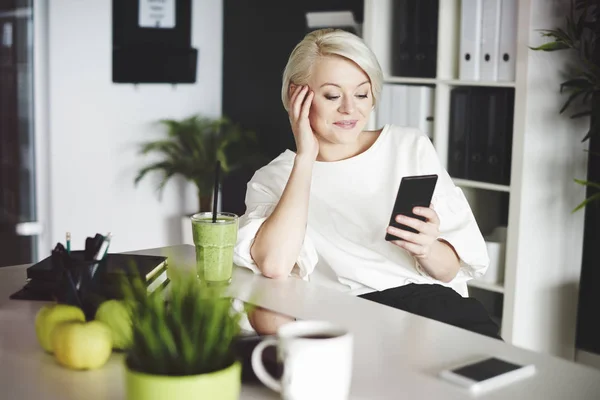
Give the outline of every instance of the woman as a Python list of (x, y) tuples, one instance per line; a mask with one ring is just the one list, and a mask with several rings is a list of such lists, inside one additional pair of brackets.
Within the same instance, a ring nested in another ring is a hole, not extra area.
[[(256, 173), (248, 184), (245, 215), (241, 217), (234, 262), (271, 278), (281, 278), (293, 275), (361, 297), (498, 338), (498, 329), (477, 300), (463, 297), (467, 292), (466, 281), (483, 275), (489, 263), (484, 241), (466, 199), (443, 168), (429, 139), (416, 129), (388, 125), (376, 131), (363, 130), (381, 92), (382, 72), (375, 56), (359, 37), (344, 31), (325, 29), (309, 33), (292, 51), (283, 75), (282, 100), (289, 117), (297, 148), (296, 153), (287, 150)], [(417, 229), (417, 234), (387, 226), (402, 176), (435, 174), (439, 176), (431, 207), (416, 207), (413, 213), (425, 217), (425, 221), (397, 215), (397, 221)], [(402, 239), (391, 242), (384, 240), (387, 232)]]

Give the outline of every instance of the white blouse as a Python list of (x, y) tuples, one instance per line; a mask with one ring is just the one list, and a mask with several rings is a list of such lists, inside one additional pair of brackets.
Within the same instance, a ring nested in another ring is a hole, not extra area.
[[(297, 261), (297, 272), (302, 278), (355, 295), (396, 287), (411, 283), (436, 283), (450, 286), (463, 296), (467, 295), (466, 280), (483, 276), (489, 264), (489, 260), (484, 240), (467, 201), (460, 188), (456, 187), (448, 174), (440, 164), (436, 151), (428, 138), (416, 129), (386, 125), (375, 143), (366, 151), (354, 157), (336, 162), (315, 162), (310, 193), (306, 236)], [(408, 252), (384, 239), (399, 185), (403, 176), (439, 174), (432, 204), (440, 219), (440, 238), (452, 244), (460, 258), (461, 266), (457, 276), (448, 284), (436, 280), (428, 275)], [(234, 263), (260, 273), (250, 254), (250, 249), (258, 229), (274, 209), (290, 176), (295, 156), (294, 152), (287, 150), (269, 164), (257, 171), (247, 186), (246, 213), (240, 218), (238, 237), (234, 255)]]

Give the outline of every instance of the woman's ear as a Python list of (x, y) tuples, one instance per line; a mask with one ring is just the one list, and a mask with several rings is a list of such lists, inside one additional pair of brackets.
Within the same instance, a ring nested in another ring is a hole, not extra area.
[(292, 83), (290, 83), (289, 86), (288, 94), (290, 97), (295, 89), (296, 89), (297, 85), (296, 85)]

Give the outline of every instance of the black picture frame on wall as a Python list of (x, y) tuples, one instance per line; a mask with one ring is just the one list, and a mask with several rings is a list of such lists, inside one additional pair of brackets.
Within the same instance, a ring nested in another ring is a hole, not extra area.
[[(148, 0), (112, 0), (112, 82), (117, 83), (160, 83), (175, 84), (196, 82), (198, 51), (191, 46), (192, 0), (168, 0), (164, 1)], [(153, 15), (148, 15), (149, 8), (155, 10)]]

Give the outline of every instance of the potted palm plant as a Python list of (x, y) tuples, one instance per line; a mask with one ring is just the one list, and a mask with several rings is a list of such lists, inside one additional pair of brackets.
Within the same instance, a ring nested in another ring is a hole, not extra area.
[[(600, 155), (593, 151), (595, 140), (599, 140), (598, 135), (600, 131), (600, 48), (598, 44), (600, 37), (600, 9), (597, 2), (586, 0), (572, 0), (570, 13), (565, 17), (564, 27), (545, 30), (541, 30), (541, 35), (552, 40), (532, 49), (538, 51), (570, 51), (573, 55), (574, 68), (570, 71), (568, 79), (560, 84), (560, 90), (569, 96), (560, 110), (561, 114), (570, 109), (581, 108), (570, 115), (571, 119), (586, 117), (590, 117), (590, 127), (588, 133), (583, 137), (582, 142), (590, 139), (590, 161), (589, 171), (595, 171), (596, 162)], [(572, 211), (578, 211), (591, 202), (600, 200), (600, 182), (594, 182), (592, 177), (588, 176), (587, 180), (575, 179), (576, 183), (587, 186), (588, 191), (586, 199)]]
[(211, 202), (214, 184), (215, 168), (219, 160), (221, 172), (224, 176), (242, 167), (257, 168), (266, 160), (259, 150), (257, 138), (254, 132), (243, 130), (239, 125), (232, 122), (227, 117), (217, 118), (211, 118), (193, 115), (182, 120), (168, 119), (159, 120), (159, 124), (166, 129), (166, 138), (146, 142), (141, 145), (140, 151), (141, 155), (153, 155), (158, 156), (158, 160), (143, 167), (138, 173), (135, 179), (136, 186), (148, 174), (152, 172), (162, 173), (162, 178), (158, 186), (159, 196), (170, 178), (178, 175), (193, 183), (196, 187), (198, 198), (198, 211), (212, 211)]
[(233, 341), (239, 333), (241, 313), (233, 308), (231, 299), (223, 296), (221, 290), (206, 286), (193, 277), (179, 273), (172, 275), (167, 302), (163, 291), (148, 293), (145, 285), (140, 278), (131, 278), (123, 287), (124, 298), (130, 309), (133, 325), (132, 343), (126, 354), (126, 399), (131, 400), (148, 400), (172, 398), (182, 400), (189, 399), (238, 400), (241, 386), (241, 364), (236, 358)]

